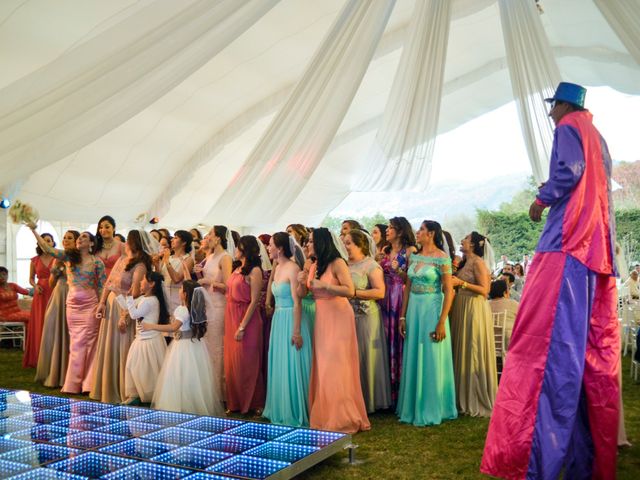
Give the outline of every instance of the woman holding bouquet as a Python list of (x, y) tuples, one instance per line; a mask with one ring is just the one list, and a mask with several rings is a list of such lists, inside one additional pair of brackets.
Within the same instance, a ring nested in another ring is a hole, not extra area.
[(90, 232), (83, 232), (77, 239), (75, 248), (67, 251), (54, 249), (35, 231), (36, 224), (30, 221), (29, 225), (41, 249), (55, 258), (65, 262), (69, 287), (69, 291), (66, 302), (67, 317), (70, 339), (70, 351), (68, 368), (62, 392), (76, 394), (89, 391), (91, 384), (91, 376), (99, 324), (96, 318), (96, 311), (103, 286), (106, 279), (104, 263), (92, 254), (96, 245), (95, 237)]

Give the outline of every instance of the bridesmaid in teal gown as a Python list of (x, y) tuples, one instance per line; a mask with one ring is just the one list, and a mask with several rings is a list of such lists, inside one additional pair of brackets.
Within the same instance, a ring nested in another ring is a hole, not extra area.
[(447, 317), (453, 298), (451, 279), (451, 259), (444, 251), (442, 231), (440, 223), (432, 221), (424, 221), (417, 233), (417, 241), (422, 247), (421, 251), (409, 257), (408, 276), (400, 322), (401, 335), (405, 338), (401, 381), (397, 413), (401, 422), (421, 426), (440, 424), (443, 420), (456, 419), (457, 414), (449, 321)]
[(311, 339), (308, 321), (303, 321), (300, 298), (298, 292), (298, 275), (304, 262), (303, 252), (290, 241), (289, 233), (279, 232), (272, 236), (269, 245), (269, 254), (277, 263), (273, 273), (271, 288), (276, 304), (271, 326), (271, 337), (268, 358), (267, 396), (263, 416), (273, 423), (282, 424), (298, 427), (309, 427), (309, 385), (311, 366)]

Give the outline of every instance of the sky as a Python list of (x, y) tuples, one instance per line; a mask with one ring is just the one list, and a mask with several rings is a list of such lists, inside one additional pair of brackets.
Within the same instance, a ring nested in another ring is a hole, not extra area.
[[(490, 181), (497, 176), (521, 176), (523, 181), (532, 173), (520, 129), (515, 102), (511, 102), (438, 137), (435, 145), (430, 191), (437, 190), (438, 185), (444, 185), (456, 182), (483, 183)], [(640, 144), (638, 140), (637, 119), (640, 108), (640, 96), (627, 95), (607, 87), (588, 87), (585, 105), (594, 116), (594, 123), (607, 141), (612, 158), (616, 161), (631, 161), (640, 160)], [(371, 207), (388, 202), (393, 193), (387, 193), (383, 196), (377, 193), (362, 194), (350, 195), (332, 212), (332, 216), (357, 215), (364, 203)], [(455, 159), (454, 167), (449, 159)]]

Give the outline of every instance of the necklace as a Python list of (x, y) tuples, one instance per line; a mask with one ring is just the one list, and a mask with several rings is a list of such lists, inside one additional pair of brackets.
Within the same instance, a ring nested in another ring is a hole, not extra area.
[(103, 241), (103, 249), (108, 250), (110, 250), (113, 246), (114, 241), (112, 238), (110, 242)]

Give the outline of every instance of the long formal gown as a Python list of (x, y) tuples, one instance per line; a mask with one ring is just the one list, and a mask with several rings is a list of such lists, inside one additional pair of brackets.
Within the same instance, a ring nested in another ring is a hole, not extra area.
[(152, 408), (202, 415), (222, 416), (224, 412), (220, 393), (213, 381), (213, 374), (206, 344), (202, 339), (193, 338), (191, 328), (189, 312), (185, 306), (180, 306), (173, 312), (173, 318), (181, 323), (179, 330), (170, 344), (160, 373), (156, 384), (152, 402)]
[(392, 398), (393, 402), (397, 402), (397, 399), (401, 376), (403, 352), (403, 339), (399, 333), (399, 318), (401, 314), (403, 299), (404, 279), (391, 265), (393, 261), (397, 259), (400, 271), (406, 272), (407, 266), (406, 249), (402, 249), (394, 258), (390, 255), (385, 255), (379, 263), (383, 269), (385, 284), (385, 297), (380, 303), (383, 322), (387, 342), (390, 366), (390, 378)]
[(51, 274), (57, 276), (57, 280), (52, 292), (45, 314), (44, 324), (35, 380), (48, 387), (61, 387), (64, 383), (69, 357), (69, 335), (66, 317), (66, 301), (68, 293), (68, 287), (64, 264), (57, 260)]
[[(26, 337), (25, 350), (22, 363), (23, 367), (37, 367), (38, 358), (42, 335), (45, 312), (52, 290), (49, 285), (50, 266), (56, 261), (52, 258), (49, 264), (45, 264), (40, 256), (35, 256), (31, 260), (35, 270), (35, 274), (37, 279), (31, 309), (31, 316), (28, 324)], [(39, 292), (37, 287), (41, 288), (43, 292)]]
[(309, 427), (309, 384), (311, 367), (312, 347), (308, 321), (301, 319), (300, 333), (302, 338), (302, 347), (299, 351), (291, 342), (294, 324), (294, 304), (290, 282), (275, 282), (271, 285), (276, 304), (271, 325), (271, 339), (268, 355), (269, 367), (268, 372), (266, 405), (263, 413), (264, 417), (275, 423), (299, 427)]
[[(380, 409), (386, 409), (392, 406), (389, 366), (388, 347), (378, 303), (374, 300), (350, 299), (354, 311), (360, 369), (360, 381), (365, 404), (368, 414)], [(372, 288), (368, 277), (373, 271), (381, 268), (373, 258), (366, 256), (363, 260), (349, 265), (352, 279), (356, 290), (366, 290)]]
[(245, 328), (244, 335), (241, 341), (235, 340), (235, 334), (246, 312), (251, 300), (251, 289), (244, 276), (239, 272), (235, 272), (229, 277), (225, 321), (225, 340), (224, 357), (227, 409), (246, 413), (250, 410), (260, 410), (264, 408), (265, 400), (265, 384), (262, 371), (263, 323), (258, 306)]
[[(313, 294), (316, 301), (316, 314), (313, 344), (313, 356), (309, 392), (310, 427), (316, 429), (338, 431), (346, 433), (353, 433), (370, 428), (360, 382), (358, 351), (354, 313), (347, 298), (331, 295), (323, 289), (314, 289)], [(331, 285), (339, 285), (338, 281), (328, 268), (319, 279)], [(313, 279), (316, 271), (315, 263), (309, 271), (309, 279)]]
[[(497, 370), (492, 313), (487, 299), (467, 289), (459, 288), (454, 300), (450, 314), (454, 371), (459, 412), (473, 416), (490, 417), (497, 392)], [(477, 285), (479, 281), (474, 274), (473, 262), (467, 262), (456, 274), (461, 280)]]
[(0, 320), (7, 322), (23, 322), (27, 325), (31, 316), (29, 311), (20, 309), (18, 303), (18, 294), (24, 295), (28, 295), (29, 291), (21, 287), (14, 283), (7, 283), (4, 288), (0, 288)]
[[(205, 288), (206, 298), (207, 331), (204, 337), (211, 360), (215, 382), (220, 392), (225, 392), (224, 375), (224, 347), (226, 297), (224, 293), (211, 287)], [(215, 282), (224, 282), (223, 273), (220, 267), (220, 263), (223, 257), (229, 254), (225, 252), (208, 256), (202, 272), (203, 277)]]
[(95, 314), (99, 296), (106, 280), (103, 261), (94, 256), (90, 268), (84, 270), (81, 265), (72, 265), (68, 262), (69, 258), (64, 251), (54, 249), (51, 254), (56, 258), (66, 262), (69, 290), (66, 303), (66, 314), (70, 340), (69, 347), (69, 362), (62, 391), (66, 393), (75, 393), (88, 392), (91, 387), (95, 356), (95, 348), (99, 327)]
[[(167, 303), (167, 308), (169, 312), (174, 312), (177, 307), (181, 305), (180, 292), (183, 282), (173, 282), (169, 273), (167, 266), (163, 263), (160, 268), (160, 273), (164, 276), (163, 286)], [(185, 254), (181, 257), (177, 257), (172, 255), (169, 259), (169, 263), (170, 263), (175, 272), (182, 272), (182, 262), (190, 257), (190, 254)]]
[(266, 381), (268, 377), (269, 360), (268, 360), (270, 340), (272, 317), (273, 313), (269, 313), (266, 308), (266, 304), (267, 290), (271, 274), (271, 270), (263, 270), (263, 280), (260, 298), (260, 313), (263, 319), (263, 377)]
[(156, 296), (142, 296), (135, 300), (131, 297), (127, 297), (127, 305), (130, 317), (136, 321), (136, 336), (129, 349), (126, 361), (124, 397), (128, 399), (138, 398), (145, 403), (151, 403), (166, 353), (167, 345), (160, 331), (154, 330), (142, 330), (142, 323), (153, 324), (159, 324), (160, 304)]
[(444, 298), (441, 280), (442, 274), (451, 274), (451, 260), (447, 258), (426, 257), (421, 255), (412, 254), (407, 274), (411, 280), (411, 287), (406, 315), (406, 332), (403, 355), (403, 368), (397, 410), (400, 421), (418, 426), (436, 425), (445, 420), (457, 418), (456, 398), (451, 346), (451, 335), (448, 319), (445, 325), (446, 338), (439, 342), (434, 342), (429, 335), (435, 331), (440, 318)]
[(306, 321), (308, 324), (311, 337), (313, 338), (313, 334), (315, 327), (315, 314), (316, 310), (315, 299), (313, 298), (313, 294), (309, 291), (307, 295), (301, 299), (301, 304), (303, 321)]
[[(123, 256), (115, 264), (105, 286), (110, 291), (107, 300), (104, 315), (101, 321), (96, 350), (96, 360), (90, 398), (108, 403), (120, 403), (126, 399), (124, 394), (126, 361), (129, 348), (135, 336), (135, 322), (131, 321), (127, 311), (120, 306), (116, 299), (118, 295), (126, 296), (130, 290), (134, 273), (138, 268), (145, 274), (146, 268), (141, 262), (127, 272), (125, 268), (129, 260)], [(127, 320), (126, 332), (119, 331), (118, 324), (122, 314)]]

